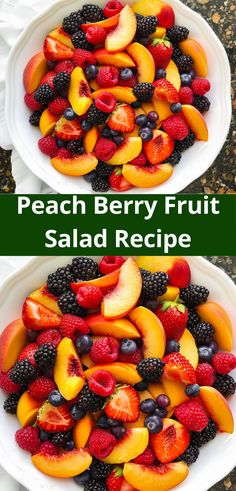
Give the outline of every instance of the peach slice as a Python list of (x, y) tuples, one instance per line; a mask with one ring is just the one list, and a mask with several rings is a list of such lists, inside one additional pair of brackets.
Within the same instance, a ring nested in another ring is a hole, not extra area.
[(163, 386), (164, 390), (164, 392), (169, 398), (171, 402), (171, 407), (179, 406), (181, 404), (189, 399), (185, 392), (186, 385), (184, 383), (175, 381), (176, 382), (169, 380), (164, 376), (162, 376), (161, 382)]
[(180, 353), (190, 362), (194, 369), (196, 369), (198, 365), (198, 350), (194, 339), (192, 335), (188, 329), (185, 329), (185, 330), (179, 342), (180, 344)]
[[(144, 413), (140, 411), (139, 419), (134, 422), (129, 422), (125, 423), (125, 427), (128, 429), (133, 428), (144, 428), (144, 421), (147, 415), (147, 414)], [(147, 390), (143, 390), (145, 391), (139, 392), (140, 402), (140, 403), (145, 400), (148, 399), (155, 399), (155, 397)]]
[(172, 419), (164, 418), (163, 421), (163, 427), (161, 431), (157, 434), (150, 434), (150, 442), (153, 450), (159, 462), (166, 464), (172, 462), (180, 456), (186, 450), (189, 445), (190, 441), (190, 436), (188, 430), (180, 423)]
[(171, 59), (166, 69), (166, 79), (173, 84), (174, 87), (179, 91), (181, 86), (181, 82), (179, 72), (177, 66)]
[(190, 38), (180, 42), (179, 45), (180, 48), (183, 53), (192, 57), (193, 61), (194, 61), (193, 68), (196, 72), (198, 76), (203, 77), (207, 77), (208, 71), (208, 66), (206, 54), (203, 48), (199, 42), (194, 39)]
[(95, 169), (98, 163), (98, 160), (93, 153), (89, 153), (82, 155), (74, 155), (73, 157), (67, 158), (58, 156), (51, 159), (51, 163), (56, 170), (65, 175), (74, 176), (80, 176), (85, 175)]
[(43, 285), (43, 286), (38, 289), (33, 291), (29, 296), (31, 298), (37, 301), (51, 310), (59, 315), (63, 315), (58, 305), (58, 297), (51, 293), (49, 291), (46, 284)]
[(111, 273), (96, 279), (92, 280), (79, 282), (77, 283), (75, 282), (71, 283), (72, 292), (77, 293), (80, 287), (88, 285), (95, 286), (99, 287), (102, 291), (104, 293), (106, 293), (115, 287), (118, 282), (120, 272), (119, 268)]
[(56, 39), (66, 46), (67, 46), (73, 50), (74, 50), (74, 47), (71, 40), (71, 36), (62, 29), (64, 28), (60, 25), (49, 33), (49, 37)]
[(154, 107), (152, 102), (143, 102), (141, 108), (142, 106), (143, 111), (147, 114), (150, 112), (154, 111)]
[(133, 486), (137, 488), (142, 491), (150, 491), (151, 489), (161, 491), (167, 491), (173, 488), (182, 482), (187, 478), (189, 470), (187, 465), (183, 462), (179, 462), (175, 463), (171, 463), (164, 465), (152, 466), (148, 466), (132, 463), (126, 463), (123, 470), (125, 479)]
[(85, 319), (88, 326), (93, 334), (99, 336), (113, 336), (118, 339), (127, 338), (133, 338), (135, 339), (140, 337), (140, 334), (134, 325), (130, 321), (126, 319), (122, 319), (108, 320), (105, 317), (98, 313), (95, 313), (90, 315)]
[(86, 367), (86, 369), (92, 368), (95, 364), (91, 359), (89, 355), (90, 354), (85, 354), (81, 356), (81, 362), (84, 367)]
[(101, 312), (104, 317), (110, 319), (118, 319), (125, 316), (127, 314), (134, 308), (137, 303), (141, 293), (142, 285), (142, 281), (140, 271), (135, 262), (131, 257), (121, 266), (120, 271), (119, 280), (117, 285), (113, 291), (104, 296), (101, 306)]
[(206, 303), (199, 305), (196, 309), (200, 317), (203, 322), (209, 322), (213, 327), (215, 331), (214, 338), (218, 345), (221, 350), (232, 351), (233, 344), (232, 331), (232, 326), (229, 318), (227, 314), (223, 308), (218, 304), (214, 302), (206, 302)]
[(125, 435), (122, 439), (118, 441), (113, 450), (108, 457), (102, 460), (109, 464), (119, 464), (127, 462), (134, 459), (139, 455), (144, 452), (148, 444), (149, 434), (147, 428), (131, 428), (133, 429), (128, 429)]
[(116, 52), (125, 50), (126, 47), (130, 45), (136, 33), (137, 25), (136, 17), (131, 7), (127, 4), (120, 13), (119, 20), (117, 27), (107, 35), (105, 42), (105, 48), (110, 52)]
[(65, 478), (70, 478), (82, 473), (91, 466), (92, 458), (87, 450), (81, 449), (77, 449), (69, 452), (64, 452), (59, 455), (45, 455), (41, 452), (37, 453), (32, 456), (32, 462), (38, 470), (47, 475), (52, 477)]
[(92, 89), (94, 91), (100, 90), (100, 86), (98, 84), (95, 79), (90, 81), (89, 82), (90, 89)]
[(212, 387), (208, 386), (202, 386), (200, 389), (200, 396), (210, 416), (217, 425), (221, 432), (234, 433), (234, 421), (232, 412), (227, 401), (219, 391)]
[(54, 371), (54, 378), (59, 390), (64, 398), (68, 400), (74, 399), (80, 392), (84, 385), (84, 378), (82, 366), (78, 355), (76, 351), (73, 343), (71, 339), (66, 337), (62, 339), (57, 348), (57, 356)]
[(24, 87), (26, 92), (31, 94), (37, 89), (43, 77), (48, 69), (47, 65), (47, 61), (45, 57), (43, 52), (38, 52), (29, 60), (24, 70), (23, 75), (23, 81)]
[(160, 394), (164, 394), (164, 388), (161, 382), (157, 383), (153, 383), (149, 384), (149, 388), (148, 389), (152, 396), (156, 399)]
[(137, 157), (140, 153), (142, 149), (142, 139), (139, 137), (126, 137), (125, 141), (115, 152), (113, 156), (108, 162), (111, 165), (123, 165)]
[(136, 261), (139, 267), (147, 270), (153, 273), (160, 271), (167, 272), (169, 279), (169, 283), (174, 286), (181, 288), (186, 288), (190, 282), (191, 274), (190, 268), (187, 260), (182, 257), (178, 256), (139, 256)]
[(91, 432), (94, 425), (94, 423), (90, 415), (86, 414), (82, 419), (75, 422), (75, 425), (73, 431), (73, 439), (75, 443), (76, 448), (85, 448), (89, 438)]
[(135, 186), (142, 188), (150, 188), (161, 184), (170, 178), (173, 173), (173, 167), (169, 164), (165, 164), (146, 166), (138, 166), (126, 164), (123, 167), (122, 171), (123, 175), (128, 182)]
[[(106, 88), (106, 92), (113, 94), (117, 101), (128, 103), (130, 104), (136, 101), (136, 97), (135, 97), (131, 88), (119, 86), (118, 86), (110, 88)], [(104, 92), (104, 89), (100, 89), (92, 93), (92, 98), (95, 99), (100, 96), (100, 94)]]
[(133, 385), (141, 381), (141, 378), (138, 373), (136, 369), (136, 365), (128, 364), (126, 363), (116, 362), (109, 364), (97, 365), (89, 369), (84, 372), (85, 377), (89, 380), (92, 376), (97, 370), (105, 370), (112, 374), (115, 378), (118, 383), (128, 384)]
[(21, 426), (24, 427), (34, 424), (36, 420), (37, 415), (38, 411), (41, 406), (42, 402), (34, 399), (30, 396), (28, 392), (27, 391), (22, 394), (22, 395), (19, 400), (17, 407), (17, 417)]
[(144, 358), (154, 357), (158, 358), (162, 358), (164, 356), (165, 350), (166, 339), (164, 330), (162, 324), (153, 312), (143, 306), (139, 306), (130, 312), (129, 317), (131, 321), (137, 328), (141, 335), (143, 343), (142, 350)]
[(173, 301), (178, 297), (180, 293), (180, 289), (177, 287), (171, 286), (167, 286), (167, 292), (162, 295), (158, 297), (158, 301), (160, 302), (167, 301)]
[(71, 73), (71, 77), (68, 95), (68, 98), (71, 105), (76, 114), (80, 116), (87, 112), (92, 103), (91, 93), (90, 88), (87, 81), (82, 68), (77, 66)]
[(53, 133), (57, 122), (59, 118), (59, 117), (54, 115), (47, 109), (45, 109), (41, 115), (39, 125), (40, 130), (43, 136), (47, 136)]
[(155, 78), (155, 65), (154, 60), (151, 54), (146, 47), (137, 42), (135, 42), (128, 47), (126, 51), (133, 59), (137, 68), (137, 75), (139, 83), (144, 82), (148, 82), (152, 83)]
[(97, 128), (98, 127), (94, 127), (89, 130), (89, 131), (85, 133), (83, 142), (86, 154), (87, 153), (92, 153), (95, 147), (97, 140), (99, 136), (99, 132)]
[[(147, 142), (144, 142), (143, 147), (144, 152), (150, 164), (154, 165), (161, 164), (164, 160), (168, 160), (168, 158), (174, 150), (174, 143), (171, 137), (166, 133), (162, 131), (158, 130), (153, 130), (153, 139)], [(167, 173), (170, 174), (170, 169), (167, 168)], [(163, 177), (166, 181), (165, 171)], [(160, 182), (163, 182), (162, 178)], [(162, 171), (164, 169), (161, 167)]]
[(92, 23), (82, 24), (81, 27), (84, 32), (88, 32), (86, 31), (91, 27), (101, 27), (107, 30), (111, 30), (111, 29), (116, 27), (119, 21), (120, 14), (119, 13), (111, 17), (101, 21)]
[(93, 51), (93, 54), (96, 60), (99, 65), (110, 65), (114, 66), (118, 68), (127, 67), (131, 68), (135, 67), (135, 63), (132, 59), (128, 54), (123, 52), (113, 53), (108, 52), (106, 49), (98, 49)]
[(152, 101), (154, 109), (158, 114), (159, 115), (159, 119), (162, 121), (168, 118), (169, 117), (173, 116), (173, 114), (170, 109), (170, 105), (168, 102), (164, 101), (158, 100), (155, 98), (153, 98)]
[(167, 28), (158, 26), (156, 29), (155, 33), (151, 34), (151, 36), (150, 37), (155, 39), (156, 38), (160, 39), (165, 37), (166, 33), (166, 29)]
[(26, 329), (21, 319), (17, 319), (5, 327), (1, 334), (0, 339), (0, 371), (4, 372), (8, 372), (13, 366), (16, 362), (22, 350), (26, 344), (27, 339), (26, 334)]
[(195, 135), (197, 139), (197, 140), (204, 141), (208, 141), (208, 130), (207, 125), (204, 118), (200, 112), (199, 113), (198, 109), (191, 105), (183, 105), (182, 108), (182, 115), (183, 115), (188, 127)]

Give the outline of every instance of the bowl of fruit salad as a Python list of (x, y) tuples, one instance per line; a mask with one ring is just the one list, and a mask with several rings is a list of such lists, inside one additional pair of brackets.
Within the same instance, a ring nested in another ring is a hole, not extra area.
[(86, 491), (139, 491), (179, 489), (183, 491), (206, 491), (235, 466), (235, 444), (234, 419), (236, 414), (235, 383), (233, 371), (236, 366), (234, 327), (236, 287), (226, 274), (200, 257), (122, 257), (118, 256), (92, 257), (58, 257), (36, 257), (25, 267), (10, 277), (1, 288), (0, 385), (2, 436), (0, 443), (0, 464), (30, 491), (59, 491), (80, 489)]
[(122, 3), (116, 0), (91, 4), (71, 0), (56, 3), (30, 23), (11, 52), (7, 73), (6, 117), (13, 143), (30, 169), (56, 191), (62, 193), (118, 192), (161, 193), (177, 193), (208, 169), (219, 152), (227, 136), (231, 115), (230, 92), (230, 71), (227, 56), (222, 45), (207, 23), (196, 13), (177, 0), (166, 3), (159, 0)]

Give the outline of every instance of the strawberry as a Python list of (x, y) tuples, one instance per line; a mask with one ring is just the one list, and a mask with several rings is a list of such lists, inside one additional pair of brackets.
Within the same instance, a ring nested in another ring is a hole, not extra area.
[(134, 422), (138, 419), (140, 412), (140, 400), (138, 392), (134, 388), (130, 386), (125, 386), (117, 389), (117, 391), (113, 394), (108, 402), (105, 407), (105, 412), (108, 417), (119, 421), (130, 422)]
[(154, 81), (153, 84), (155, 88), (154, 92), (154, 96), (157, 100), (161, 100), (165, 102), (174, 103), (180, 102), (179, 101), (179, 95), (177, 90), (171, 82), (164, 78)]
[(74, 50), (60, 42), (59, 40), (52, 38), (49, 36), (47, 36), (44, 42), (43, 47), (44, 54), (47, 60), (55, 61), (72, 59), (74, 54)]
[(28, 108), (32, 110), (33, 111), (41, 110), (42, 106), (42, 104), (38, 102), (34, 99), (34, 93), (30, 94), (25, 94), (24, 99), (24, 101)]
[(175, 140), (181, 141), (187, 137), (189, 133), (188, 127), (187, 126), (183, 118), (179, 115), (175, 115), (168, 118), (162, 122), (162, 126), (164, 130), (169, 136)]
[(190, 363), (184, 356), (177, 352), (172, 353), (167, 355), (162, 359), (165, 363), (164, 372), (164, 376), (168, 379), (173, 381), (182, 382), (186, 384), (196, 384), (196, 375), (193, 367)]
[(112, 129), (123, 133), (124, 132), (131, 132), (134, 130), (135, 124), (135, 112), (133, 108), (128, 104), (124, 104), (117, 106), (117, 107), (108, 120), (108, 126)]
[(72, 60), (75, 66), (78, 66), (84, 68), (89, 64), (96, 64), (96, 60), (91, 52), (87, 50), (85, 50), (81, 48), (77, 48), (74, 52), (74, 55)]
[(56, 71), (50, 71), (46, 73), (42, 79), (40, 83), (40, 85), (46, 84), (46, 83), (53, 89), (54, 89), (54, 85), (53, 82), (54, 78), (56, 75)]
[(52, 406), (49, 402), (45, 402), (41, 407), (38, 413), (37, 419), (37, 423), (40, 428), (48, 432), (53, 432), (68, 431), (73, 427), (74, 421), (66, 404), (62, 405), (58, 407)]
[(129, 363), (137, 365), (142, 359), (143, 357), (142, 352), (140, 349), (136, 349), (133, 353), (129, 354), (125, 354), (121, 353), (119, 355), (119, 361), (123, 363)]
[(45, 136), (38, 140), (38, 146), (40, 150), (43, 154), (47, 155), (52, 158), (56, 156), (58, 151), (58, 147), (57, 146), (55, 137), (51, 136), (53, 135), (47, 135), (49, 136)]
[(59, 328), (61, 323), (61, 316), (52, 311), (38, 302), (28, 297), (27, 297), (23, 305), (22, 312), (22, 319), (25, 327), (34, 330), (45, 330), (51, 328)]
[(35, 367), (37, 367), (37, 365), (34, 358), (35, 352), (36, 352), (38, 348), (38, 344), (36, 343), (31, 343), (25, 347), (20, 354), (18, 360), (19, 361), (26, 359)]
[(168, 65), (171, 59), (173, 50), (172, 46), (170, 42), (167, 38), (157, 38), (152, 41), (151, 45), (148, 46), (148, 49), (152, 56), (154, 60), (156, 68), (161, 68), (165, 69)]
[(87, 29), (86, 34), (86, 38), (88, 42), (94, 45), (98, 45), (103, 43), (105, 41), (106, 37), (107, 34), (105, 29), (103, 27), (99, 26), (91, 26)]
[[(163, 132), (155, 131), (152, 140), (143, 143), (143, 149), (149, 163), (153, 164), (147, 168), (152, 172), (153, 170), (153, 165), (156, 165), (166, 160), (170, 156), (174, 149), (174, 143), (172, 139), (169, 135), (165, 135)], [(154, 170), (155, 172), (155, 167)]]
[(61, 97), (57, 97), (57, 98), (50, 102), (48, 106), (49, 111), (53, 114), (58, 116), (62, 116), (63, 115), (65, 110), (70, 106), (68, 101), (65, 99)]
[(99, 86), (104, 88), (113, 87), (117, 85), (118, 84), (119, 76), (119, 71), (116, 67), (110, 66), (105, 67), (100, 69), (98, 74), (96, 80)]
[(123, 469), (120, 467), (115, 467), (112, 471), (111, 473), (106, 480), (106, 489), (109, 491), (120, 491), (124, 479), (123, 478)]
[(127, 181), (123, 176), (122, 174), (122, 170), (120, 167), (116, 167), (118, 168), (115, 168), (109, 178), (109, 183), (112, 190), (119, 192), (126, 191), (133, 188), (134, 186)]
[(79, 139), (82, 137), (83, 133), (79, 122), (78, 119), (74, 119), (70, 121), (63, 117), (61, 117), (57, 123), (55, 129), (55, 133), (58, 138), (66, 141)]
[(181, 303), (177, 301), (163, 301), (158, 307), (155, 312), (156, 316), (158, 317), (162, 324), (164, 328), (167, 339), (174, 339), (178, 341), (181, 337), (186, 327), (188, 319), (188, 311), (186, 307)]
[(74, 64), (69, 60), (64, 60), (66, 61), (61, 61), (56, 64), (55, 69), (56, 74), (61, 72), (65, 72), (72, 73), (72, 72), (74, 69)]
[(194, 400), (190, 400), (181, 404), (175, 409), (174, 414), (180, 423), (184, 425), (187, 430), (201, 432), (207, 426), (209, 421), (206, 413), (203, 407), (198, 401)]
[(175, 421), (167, 418), (163, 420), (163, 427), (161, 431), (157, 434), (150, 434), (150, 440), (151, 446), (159, 462), (163, 464), (167, 464), (174, 461), (177, 458), (186, 450), (189, 445), (190, 441), (190, 437), (189, 433), (186, 428)]

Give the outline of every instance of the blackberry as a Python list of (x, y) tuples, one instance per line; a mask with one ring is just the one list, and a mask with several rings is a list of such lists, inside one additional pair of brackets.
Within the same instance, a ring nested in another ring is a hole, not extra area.
[(63, 314), (70, 313), (68, 314), (73, 314), (81, 317), (85, 317), (87, 314), (87, 310), (82, 307), (77, 303), (76, 296), (73, 292), (68, 292), (64, 293), (59, 297), (58, 304)]
[(184, 453), (177, 458), (176, 461), (184, 461), (188, 466), (192, 464), (198, 459), (199, 455), (199, 449), (197, 445), (191, 445), (191, 443)]
[(185, 27), (176, 25), (170, 28), (167, 28), (166, 35), (170, 41), (174, 44), (177, 44), (182, 41), (188, 38), (189, 32), (189, 30)]
[(67, 145), (67, 149), (71, 151), (71, 152), (76, 154), (79, 153), (80, 149), (81, 149), (82, 141), (80, 140), (71, 140)]
[(74, 281), (74, 277), (71, 271), (71, 267), (72, 266), (68, 265), (64, 267), (62, 267), (57, 269), (56, 272), (49, 274), (47, 281), (47, 285), (49, 292), (53, 293), (54, 295), (59, 296), (63, 293), (70, 290), (70, 283)]
[(84, 487), (84, 491), (106, 491), (106, 484), (98, 481), (94, 479), (92, 479), (86, 483)]
[(107, 464), (95, 458), (94, 457), (91, 466), (90, 464), (90, 469), (91, 475), (93, 479), (102, 480), (106, 480), (110, 473), (112, 469), (112, 466), (109, 464)]
[(102, 177), (108, 177), (112, 174), (113, 170), (113, 168), (112, 166), (101, 161), (100, 161), (97, 166), (96, 169), (97, 175), (101, 176)]
[(83, 407), (86, 412), (95, 412), (102, 409), (105, 400), (102, 396), (97, 395), (90, 390), (87, 382), (80, 393), (79, 404)]
[(154, 92), (154, 88), (153, 84), (145, 82), (141, 83), (139, 83), (134, 87), (133, 92), (136, 98), (140, 101), (144, 102), (148, 102), (152, 97)]
[(188, 316), (187, 327), (192, 333), (192, 329), (194, 329), (201, 321), (199, 316), (197, 312), (193, 309), (189, 309), (188, 312)]
[(148, 277), (151, 273), (151, 272), (142, 268), (139, 269), (139, 270), (142, 277), (142, 281), (143, 280)]
[(173, 48), (172, 57), (173, 61), (176, 62), (176, 61), (179, 57), (183, 55), (182, 51), (180, 49), (177, 45), (173, 45), (172, 48)]
[(175, 150), (181, 152), (185, 151), (186, 150), (192, 146), (193, 146), (194, 142), (195, 142), (196, 138), (193, 132), (190, 131), (187, 137), (185, 138), (181, 141), (176, 141), (175, 146)]
[(61, 447), (63, 447), (66, 443), (68, 441), (71, 439), (71, 433), (70, 431), (68, 432), (58, 432), (54, 433), (51, 440), (54, 445)]
[(18, 403), (20, 398), (20, 394), (10, 394), (6, 400), (4, 402), (3, 407), (5, 412), (11, 414), (16, 414)]
[(98, 264), (92, 259), (88, 257), (77, 257), (72, 260), (72, 266), (71, 266), (73, 274), (74, 274), (75, 278), (81, 280), (86, 281), (90, 280), (95, 279), (98, 277), (99, 273), (98, 268)]
[(198, 109), (201, 113), (203, 113), (209, 110), (211, 104), (209, 100), (206, 96), (201, 96), (195, 95), (194, 98), (192, 105)]
[(86, 34), (82, 31), (78, 31), (72, 36), (71, 40), (75, 48), (79, 48), (91, 51), (93, 49), (93, 45), (87, 41), (86, 36)]
[(215, 331), (211, 324), (207, 322), (202, 322), (192, 327), (190, 331), (198, 345), (205, 345), (212, 341), (213, 335)]
[(180, 151), (176, 149), (172, 152), (172, 153), (168, 158), (167, 160), (162, 163), (168, 163), (174, 166), (178, 164), (180, 161), (182, 157), (182, 155)]
[(36, 370), (32, 364), (26, 359), (19, 361), (15, 364), (15, 365), (10, 374), (10, 378), (14, 383), (22, 385), (27, 385), (33, 381), (36, 377), (37, 373)]
[(41, 110), (36, 110), (38, 111), (34, 111), (30, 116), (29, 119), (29, 123), (33, 126), (39, 126), (40, 119), (42, 112)]
[(107, 118), (107, 114), (101, 111), (96, 107), (95, 103), (93, 103), (90, 107), (87, 113), (87, 120), (95, 126), (96, 125), (104, 124), (106, 122)]
[(50, 102), (53, 98), (54, 97), (54, 93), (52, 89), (49, 84), (46, 83), (38, 87), (34, 94), (34, 98), (37, 102), (42, 103), (46, 103)]
[(76, 11), (78, 12), (73, 12), (68, 16), (66, 16), (63, 20), (63, 27), (64, 31), (70, 34), (74, 34), (76, 32), (81, 28), (81, 24), (84, 22), (83, 18), (81, 14), (81, 11)]
[(59, 91), (65, 89), (66, 89), (69, 87), (70, 79), (70, 74), (67, 72), (62, 72), (64, 71), (60, 72), (54, 77), (53, 81), (55, 89)]
[(180, 289), (180, 297), (184, 304), (189, 308), (193, 308), (207, 301), (209, 295), (209, 291), (206, 287), (198, 285), (192, 284), (191, 283), (188, 287)]
[(87, 4), (82, 7), (82, 15), (84, 19), (88, 22), (96, 22), (100, 21), (104, 19), (103, 11), (102, 8), (96, 5), (92, 4)]
[(149, 275), (145, 275), (142, 282), (142, 297), (153, 300), (162, 295), (166, 292), (167, 288), (166, 287), (168, 283), (168, 276), (166, 273), (162, 272), (157, 272), (155, 273), (150, 273)]
[(217, 374), (216, 376), (216, 380), (213, 386), (216, 389), (225, 397), (227, 397), (234, 394), (236, 390), (236, 383), (234, 379), (229, 375), (223, 375)]
[(184, 73), (192, 69), (193, 64), (193, 60), (190, 56), (182, 54), (182, 55), (177, 58), (175, 62), (178, 68), (180, 73)]
[(151, 15), (149, 16), (136, 15), (137, 23), (137, 27), (136, 36), (139, 38), (147, 38), (147, 37), (155, 32), (158, 22), (156, 16)]
[(50, 343), (45, 343), (41, 345), (40, 345), (36, 352), (35, 353), (34, 357), (37, 364), (41, 369), (52, 367), (54, 364), (56, 359), (57, 351), (56, 346)]
[(137, 370), (140, 376), (149, 382), (158, 382), (163, 373), (163, 371), (165, 364), (162, 360), (158, 358), (157, 358), (152, 357), (141, 360), (137, 366)]
[(102, 177), (98, 176), (91, 181), (92, 190), (95, 192), (99, 192), (101, 193), (108, 192), (110, 187), (109, 182), (108, 180)]
[(198, 447), (200, 448), (203, 445), (207, 443), (215, 438), (218, 431), (218, 427), (217, 426), (213, 420), (210, 420), (206, 428), (200, 432), (191, 432), (191, 446)]

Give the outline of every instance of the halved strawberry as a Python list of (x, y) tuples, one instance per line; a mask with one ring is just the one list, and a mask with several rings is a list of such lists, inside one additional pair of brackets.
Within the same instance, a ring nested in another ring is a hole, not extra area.
[(29, 345), (25, 346), (25, 347), (20, 354), (18, 359), (19, 361), (27, 359), (33, 366), (37, 367), (37, 365), (34, 358), (35, 352), (36, 352), (38, 348), (38, 344), (36, 343), (30, 343)]
[(79, 139), (81, 138), (83, 134), (83, 130), (81, 128), (79, 121), (75, 119), (71, 121), (67, 120), (64, 116), (59, 119), (59, 120), (56, 125), (55, 129), (55, 133), (58, 138), (64, 140), (74, 140)]
[(43, 330), (51, 328), (59, 328), (60, 326), (62, 317), (49, 309), (38, 302), (28, 297), (27, 297), (23, 305), (22, 312), (22, 319), (25, 326), (30, 329), (37, 330)]
[(70, 59), (72, 59), (74, 54), (74, 50), (55, 39), (48, 36), (45, 39), (43, 47), (44, 54), (47, 60), (56, 61)]
[(131, 132), (134, 130), (135, 124), (135, 112), (133, 108), (128, 104), (123, 104), (119, 106), (118, 106), (114, 112), (112, 114), (108, 120), (108, 126), (112, 129), (121, 132)]
[(54, 71), (50, 71), (46, 73), (42, 79), (40, 83), (40, 86), (47, 83), (53, 90), (54, 88), (53, 80), (56, 75), (56, 72)]
[(189, 433), (183, 425), (176, 421), (171, 419), (165, 418), (163, 421), (163, 428), (160, 433), (156, 434), (150, 434), (150, 442), (153, 450), (159, 462), (163, 464), (172, 462), (182, 454), (186, 450), (189, 445), (190, 441), (190, 437)]
[(58, 407), (52, 406), (49, 402), (45, 402), (39, 410), (37, 418), (37, 423), (40, 428), (46, 431), (51, 432), (55, 432), (66, 431), (70, 430), (73, 426), (74, 422), (73, 418), (71, 416), (70, 411), (66, 404)]
[(130, 422), (134, 422), (138, 419), (140, 412), (140, 400), (138, 392), (134, 388), (130, 386), (125, 386), (117, 389), (117, 390), (111, 397), (105, 408), (105, 412), (109, 418), (121, 421)]
[(166, 356), (162, 359), (165, 363), (164, 372), (164, 376), (168, 379), (177, 382), (182, 382), (186, 384), (196, 384), (196, 376), (195, 371), (193, 367), (187, 359), (181, 354), (177, 352), (174, 352)]
[(159, 100), (171, 103), (175, 103), (179, 102), (179, 95), (177, 90), (171, 82), (164, 78), (163, 78), (156, 80), (153, 84), (155, 87), (154, 93), (154, 97), (158, 100)]
[(123, 177), (121, 168), (114, 169), (114, 170), (109, 178), (109, 181), (111, 189), (118, 192), (126, 191), (134, 187), (132, 184), (131, 184)]
[(151, 164), (155, 165), (159, 164), (164, 161), (170, 156), (174, 149), (174, 143), (172, 138), (164, 132), (159, 130), (153, 130), (153, 137), (151, 141), (143, 143), (143, 149), (146, 156), (148, 160)]

